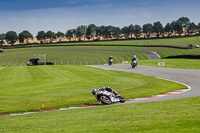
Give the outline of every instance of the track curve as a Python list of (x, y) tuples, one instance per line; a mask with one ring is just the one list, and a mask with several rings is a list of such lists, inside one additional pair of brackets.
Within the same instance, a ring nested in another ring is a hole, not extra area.
[(199, 89), (200, 83), (200, 70), (184, 69), (163, 68), (156, 67), (142, 66), (140, 66), (136, 67), (138, 68), (132, 69), (130, 65), (123, 65), (119, 64), (117, 65), (111, 65), (113, 66), (105, 65), (92, 65), (92, 67), (95, 67), (110, 70), (124, 71), (127, 72), (140, 74), (145, 75), (152, 76), (179, 82), (182, 83), (183, 83), (191, 87), (191, 90), (187, 91), (187, 92), (174, 95), (170, 95), (165, 97), (159, 97), (148, 99), (144, 99), (137, 101), (129, 101), (125, 103), (134, 103), (145, 102), (158, 101), (176, 99), (190, 97), (200, 96), (200, 87)]

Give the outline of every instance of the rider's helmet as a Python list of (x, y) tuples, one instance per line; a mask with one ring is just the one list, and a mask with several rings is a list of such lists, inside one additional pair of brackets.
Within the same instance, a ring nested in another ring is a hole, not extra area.
[(134, 57), (135, 58), (137, 58), (135, 54)]
[(108, 85), (106, 88), (110, 89), (110, 87)]
[(92, 91), (92, 94), (95, 95), (97, 91), (98, 90), (94, 88)]
[(104, 87), (102, 87), (102, 89), (107, 89)]

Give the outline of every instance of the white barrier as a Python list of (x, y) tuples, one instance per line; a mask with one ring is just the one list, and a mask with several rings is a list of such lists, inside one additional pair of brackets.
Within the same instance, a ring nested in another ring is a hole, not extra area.
[(124, 61), (121, 63), (126, 64), (128, 63), (128, 61)]
[(159, 61), (158, 66), (165, 66), (165, 62), (160, 62)]

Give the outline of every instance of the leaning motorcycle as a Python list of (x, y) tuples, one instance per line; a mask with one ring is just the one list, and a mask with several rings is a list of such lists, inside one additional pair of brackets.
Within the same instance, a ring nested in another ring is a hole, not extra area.
[(131, 63), (132, 68), (135, 68), (137, 65), (137, 61), (135, 60), (134, 59)]
[(126, 101), (124, 97), (116, 92), (114, 91), (115, 92), (111, 91), (107, 91), (104, 89), (99, 89), (94, 93), (92, 92), (96, 99), (102, 103), (103, 104), (110, 104), (120, 102), (120, 103), (124, 103)]

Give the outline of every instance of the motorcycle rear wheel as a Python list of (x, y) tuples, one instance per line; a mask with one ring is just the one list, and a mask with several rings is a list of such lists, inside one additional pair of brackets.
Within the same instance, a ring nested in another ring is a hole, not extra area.
[(109, 97), (104, 95), (101, 95), (100, 98), (101, 103), (104, 104), (111, 104), (112, 103)]

